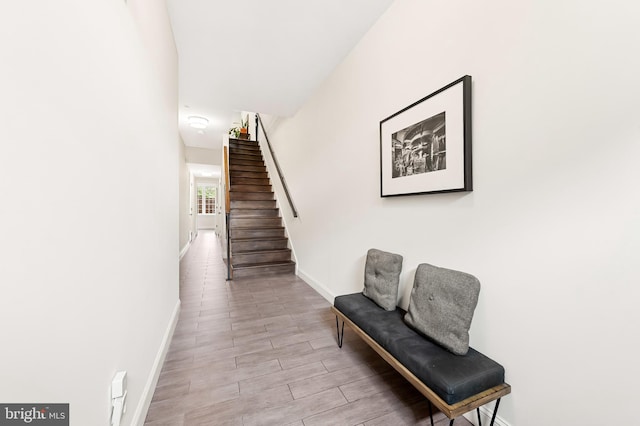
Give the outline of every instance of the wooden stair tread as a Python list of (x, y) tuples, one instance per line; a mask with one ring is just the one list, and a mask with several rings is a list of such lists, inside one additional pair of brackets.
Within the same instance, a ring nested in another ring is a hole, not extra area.
[(248, 206), (246, 207), (232, 207), (231, 209), (231, 213), (233, 213), (235, 209), (236, 210), (242, 210), (269, 211), (276, 211), (280, 209), (276, 207), (268, 207), (252, 206)]
[(246, 254), (250, 254), (254, 253), (258, 254), (264, 254), (273, 252), (274, 253), (279, 253), (285, 251), (291, 251), (291, 249), (287, 248), (283, 248), (281, 249), (275, 249), (255, 250), (243, 251), (240, 253)]
[(258, 268), (266, 266), (290, 265), (295, 265), (295, 262), (294, 262), (290, 260), (288, 261), (282, 261), (264, 262), (260, 263), (240, 264), (232, 264), (233, 268), (243, 268), (245, 269)]
[[(283, 230), (285, 226), (259, 226), (258, 228), (261, 230)], [(253, 226), (234, 226), (233, 229), (238, 230), (243, 230), (254, 229), (257, 227)]]
[(279, 216), (267, 216), (263, 214), (237, 214), (232, 217), (235, 219), (281, 219), (281, 217)]
[(235, 210), (246, 210), (265, 211), (275, 211), (280, 210), (276, 207), (237, 207), (233, 208), (232, 206), (231, 211), (232, 214)]
[(254, 238), (231, 238), (232, 243), (233, 242), (243, 242), (262, 241), (280, 241), (289, 239), (286, 237), (256, 237)]

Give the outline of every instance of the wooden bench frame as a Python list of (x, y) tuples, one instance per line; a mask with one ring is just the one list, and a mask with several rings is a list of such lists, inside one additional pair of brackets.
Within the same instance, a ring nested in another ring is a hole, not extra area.
[[(343, 321), (342, 328), (343, 333), (345, 323), (386, 361), (418, 390), (450, 420), (450, 425), (453, 425), (454, 419), (475, 409), (478, 410), (479, 423), (480, 419), (479, 407), (495, 400), (496, 403), (492, 417), (491, 426), (494, 423), (501, 397), (511, 393), (511, 386), (505, 383), (486, 390), (454, 404), (448, 404), (418, 378), (394, 357), (381, 346), (340, 311), (333, 306), (330, 308), (336, 316), (336, 327), (338, 327), (338, 317)], [(338, 343), (341, 348), (343, 336), (338, 329)], [(433, 426), (433, 419), (431, 416), (431, 422)]]

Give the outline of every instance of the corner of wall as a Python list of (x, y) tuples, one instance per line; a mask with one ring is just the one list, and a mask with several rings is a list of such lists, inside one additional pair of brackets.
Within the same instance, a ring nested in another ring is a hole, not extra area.
[(325, 286), (298, 268), (297, 275), (302, 279), (321, 295), (328, 301), (333, 304), (336, 295)]
[(182, 259), (189, 249), (191, 244), (192, 238), (190, 238), (190, 239), (184, 246), (181, 250), (179, 256), (179, 260), (183, 260)]

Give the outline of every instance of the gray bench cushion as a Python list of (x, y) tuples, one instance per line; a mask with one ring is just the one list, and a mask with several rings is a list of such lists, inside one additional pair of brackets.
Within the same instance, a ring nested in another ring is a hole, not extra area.
[(401, 272), (403, 257), (397, 254), (387, 252), (372, 248), (368, 250), (365, 267), (364, 284), (363, 294), (388, 312), (396, 309), (398, 296), (399, 278)]
[(476, 277), (466, 273), (439, 267), (424, 263), (417, 267), (408, 310), (405, 320), (409, 325), (457, 355), (465, 355), (469, 347), (469, 330), (480, 291), (480, 283)]
[(460, 356), (452, 353), (413, 330), (404, 323), (403, 318), (405, 312), (399, 308), (394, 311), (385, 311), (360, 293), (335, 297), (334, 306), (380, 345), (448, 404), (454, 404), (487, 389), (504, 383), (504, 367), (470, 347), (466, 355)]

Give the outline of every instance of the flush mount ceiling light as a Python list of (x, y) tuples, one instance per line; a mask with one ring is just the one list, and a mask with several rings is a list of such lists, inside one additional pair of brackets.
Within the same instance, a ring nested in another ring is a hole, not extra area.
[(203, 117), (199, 116), (189, 116), (188, 119), (189, 125), (194, 128), (199, 129), (204, 129), (208, 126), (209, 120)]

